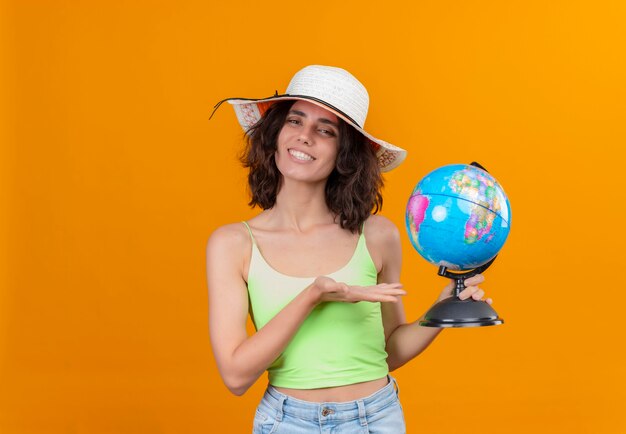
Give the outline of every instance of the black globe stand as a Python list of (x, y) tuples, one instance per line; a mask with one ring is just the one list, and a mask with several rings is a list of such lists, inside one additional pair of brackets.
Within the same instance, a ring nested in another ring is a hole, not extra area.
[(446, 328), (453, 327), (477, 327), (503, 324), (503, 320), (487, 302), (480, 300), (474, 300), (471, 298), (464, 300), (459, 299), (459, 294), (465, 287), (465, 280), (484, 271), (494, 262), (497, 255), (486, 263), (474, 269), (464, 272), (453, 272), (449, 270), (444, 266), (440, 266), (438, 273), (441, 276), (455, 280), (456, 283), (453, 292), (453, 296), (443, 300), (433, 305), (425, 315), (423, 320), (419, 324), (426, 327)]

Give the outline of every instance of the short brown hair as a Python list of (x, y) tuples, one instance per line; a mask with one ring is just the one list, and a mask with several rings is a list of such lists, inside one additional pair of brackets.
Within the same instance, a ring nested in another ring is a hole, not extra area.
[[(338, 138), (339, 144), (336, 164), (326, 183), (326, 205), (338, 217), (340, 226), (353, 232), (359, 232), (364, 222), (371, 213), (376, 213), (382, 208), (383, 200), (381, 191), (384, 184), (374, 149), (367, 138), (340, 118)], [(249, 169), (248, 180), (251, 193), (250, 207), (258, 206), (263, 209), (273, 208), (282, 182), (282, 176), (275, 163), (275, 155), (278, 135), (284, 124), (289, 111), (295, 100), (278, 101), (268, 109), (261, 118), (248, 132), (244, 151), (240, 159), (244, 167)]]

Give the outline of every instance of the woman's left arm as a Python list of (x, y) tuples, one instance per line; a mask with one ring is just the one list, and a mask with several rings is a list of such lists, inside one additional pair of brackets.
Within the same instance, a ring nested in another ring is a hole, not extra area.
[[(396, 303), (381, 303), (382, 315), (386, 341), (387, 360), (390, 371), (397, 369), (418, 355), (430, 345), (443, 329), (439, 328), (423, 327), (418, 324), (423, 319), (423, 315), (416, 321), (407, 323), (402, 301), (400, 300)], [(368, 230), (367, 238), (373, 242), (375, 261), (382, 265), (378, 275), (378, 283), (399, 282), (402, 262), (402, 252), (399, 232), (393, 223), (382, 217), (370, 218), (373, 224), (366, 226)], [(477, 286), (485, 280), (481, 274), (465, 280), (466, 288), (458, 295), (462, 300), (471, 297), (479, 301), (484, 295), (484, 291)], [(436, 302), (451, 296), (455, 284), (451, 281), (441, 292)], [(487, 303), (491, 303), (491, 299), (487, 299)]]

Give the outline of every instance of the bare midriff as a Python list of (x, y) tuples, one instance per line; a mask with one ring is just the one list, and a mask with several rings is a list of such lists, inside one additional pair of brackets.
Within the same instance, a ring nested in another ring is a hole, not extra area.
[(277, 387), (274, 388), (279, 392), (297, 399), (313, 402), (343, 402), (352, 401), (364, 398), (376, 392), (388, 384), (388, 378), (384, 377), (379, 379), (365, 382), (342, 386), (326, 388), (312, 389), (296, 389)]

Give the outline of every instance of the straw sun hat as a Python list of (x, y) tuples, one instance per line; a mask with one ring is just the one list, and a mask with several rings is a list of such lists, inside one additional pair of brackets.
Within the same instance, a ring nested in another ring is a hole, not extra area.
[(219, 102), (215, 107), (216, 110), (225, 100), (232, 104), (241, 127), (247, 132), (261, 117), (266, 110), (276, 101), (287, 100), (305, 100), (320, 106), (332, 112), (364, 135), (375, 149), (380, 169), (384, 172), (389, 171), (398, 166), (406, 157), (406, 151), (371, 135), (363, 129), (369, 107), (369, 97), (366, 89), (357, 79), (348, 72), (340, 68), (316, 65), (311, 65), (300, 70), (293, 77), (285, 93), (280, 95), (276, 92), (273, 96), (259, 99), (237, 98), (229, 98)]

